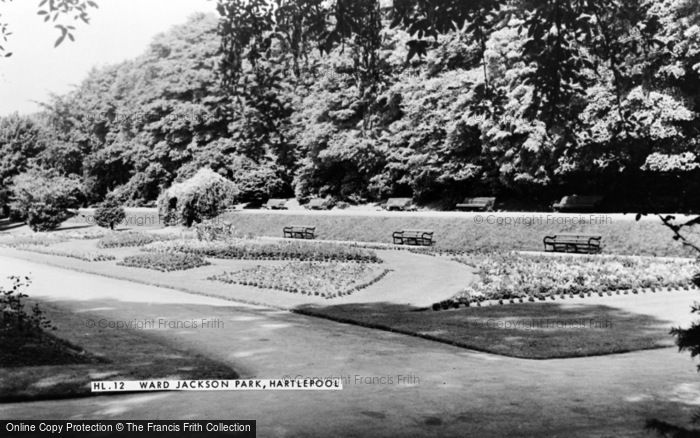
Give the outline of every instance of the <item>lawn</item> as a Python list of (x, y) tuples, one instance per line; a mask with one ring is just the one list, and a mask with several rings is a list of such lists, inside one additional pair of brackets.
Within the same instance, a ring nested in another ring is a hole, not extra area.
[(470, 349), (519, 358), (542, 359), (603, 355), (670, 346), (672, 342), (669, 332), (670, 324), (649, 316), (626, 313), (606, 306), (572, 305), (567, 306), (553, 303), (520, 304), (479, 308), (467, 308), (438, 312), (405, 306), (381, 303), (377, 304), (351, 304), (320, 307), (307, 306), (296, 309), (298, 313), (325, 318), (332, 320), (411, 335)]
[(177, 379), (234, 379), (238, 377), (236, 372), (225, 365), (189, 351), (174, 347), (140, 330), (123, 330), (86, 328), (85, 321), (98, 320), (102, 317), (88, 313), (75, 314), (48, 302), (40, 304), (47, 316), (58, 329), (54, 332), (57, 336), (43, 334), (44, 342), (36, 342), (38, 338), (18, 340), (0, 337), (0, 402), (23, 401), (59, 398), (68, 398), (92, 395), (89, 384), (93, 380), (116, 380)]
[[(392, 214), (378, 213), (353, 214), (346, 212), (292, 212), (246, 211), (227, 212), (221, 219), (231, 222), (239, 236), (266, 236), (281, 237), (283, 227), (295, 224), (315, 226), (318, 239), (391, 243), (391, 232), (402, 229), (430, 229), (435, 231), (436, 248), (459, 250), (543, 250), (542, 239), (547, 235), (562, 232), (571, 233), (575, 232), (601, 234), (604, 253), (615, 254), (661, 256), (696, 256), (688, 249), (672, 240), (672, 233), (662, 225), (658, 218), (650, 216), (636, 222), (633, 215), (602, 215), (585, 213), (568, 215), (523, 212), (459, 214), (449, 212), (428, 214), (396, 213)], [(158, 218), (157, 210), (146, 208), (126, 208), (127, 217), (121, 226), (132, 229), (151, 229), (162, 228), (163, 224)], [(90, 224), (91, 209), (80, 210), (86, 216), (73, 218), (67, 224)]]

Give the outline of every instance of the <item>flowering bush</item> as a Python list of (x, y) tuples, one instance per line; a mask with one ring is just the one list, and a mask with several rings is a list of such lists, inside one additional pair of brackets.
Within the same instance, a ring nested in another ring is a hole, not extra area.
[(691, 260), (674, 260), (645, 257), (628, 257), (620, 256), (610, 257), (588, 256), (543, 256), (495, 252), (497, 253), (477, 253), (455, 257), (457, 261), (476, 267), (479, 279), (459, 295), (474, 298), (483, 297), (487, 299), (503, 299), (535, 296), (538, 299), (550, 296), (574, 295), (585, 296), (592, 293), (602, 293), (639, 288), (664, 287), (678, 287), (689, 283), (697, 266)]
[(158, 206), (159, 214), (170, 224), (180, 224), (188, 226), (206, 219), (214, 218), (224, 212), (226, 208), (232, 206), (238, 193), (235, 183), (207, 168), (200, 170), (191, 178), (183, 182), (175, 184), (161, 194), (158, 200)]
[(238, 284), (263, 288), (282, 290), (288, 292), (332, 298), (348, 295), (367, 287), (381, 280), (389, 271), (380, 269), (376, 266), (352, 263), (302, 262), (294, 262), (276, 266), (260, 266), (235, 272), (230, 272), (208, 278), (208, 279), (233, 284)]
[(214, 219), (212, 220), (207, 220), (194, 226), (196, 234), (198, 240), (205, 241), (231, 240), (235, 235), (235, 231), (232, 223), (230, 222)]
[(109, 261), (117, 259), (114, 256), (97, 252), (89, 252), (66, 250), (53, 248), (49, 248), (33, 245), (26, 245), (15, 247), (19, 250), (26, 251), (48, 255), (53, 255), (72, 258), (90, 262)]
[(168, 253), (152, 253), (150, 254), (142, 254), (131, 256), (125, 258), (116, 264), (123, 266), (151, 269), (165, 272), (191, 269), (211, 264), (200, 256), (190, 254)]
[(244, 239), (235, 239), (227, 242), (213, 242), (194, 240), (180, 240), (154, 243), (143, 248), (144, 251), (165, 253), (178, 252), (223, 259), (252, 259), (318, 261), (368, 262), (377, 263), (381, 261), (373, 251), (346, 245), (325, 242), (291, 241), (275, 241)]
[(146, 245), (154, 242), (173, 239), (175, 236), (163, 235), (159, 235), (150, 233), (136, 232), (120, 232), (107, 235), (99, 240), (98, 247), (103, 248), (137, 247)]

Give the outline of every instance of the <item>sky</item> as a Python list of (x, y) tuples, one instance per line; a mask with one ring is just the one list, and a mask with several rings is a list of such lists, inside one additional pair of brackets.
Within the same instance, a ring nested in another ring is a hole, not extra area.
[(0, 117), (13, 112), (32, 113), (40, 109), (38, 102), (45, 102), (52, 93), (61, 94), (69, 91), (83, 80), (92, 67), (112, 64), (135, 57), (143, 53), (154, 36), (167, 30), (174, 25), (182, 23), (192, 14), (198, 12), (215, 13), (215, 0), (94, 0), (99, 4), (99, 9), (90, 9), (90, 25), (78, 24), (75, 33), (75, 42), (67, 40), (55, 49), (54, 44), (60, 32), (37, 15), (39, 0), (14, 0), (10, 2), (0, 2), (0, 20), (8, 23), (12, 33), (4, 47), (14, 54), (9, 58), (0, 58)]

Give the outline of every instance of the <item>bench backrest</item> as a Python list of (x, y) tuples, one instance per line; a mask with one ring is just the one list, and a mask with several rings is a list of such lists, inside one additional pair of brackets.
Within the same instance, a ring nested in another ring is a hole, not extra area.
[(602, 236), (600, 235), (578, 234), (571, 234), (564, 233), (551, 236), (546, 236), (546, 239), (550, 239), (557, 242), (587, 242), (591, 240), (601, 240)]
[(495, 203), (495, 197), (476, 197), (472, 198), (465, 198), (463, 202), (463, 204), (481, 205), (490, 205)]
[(589, 205), (593, 206), (601, 202), (603, 198), (600, 196), (589, 196), (573, 195), (568, 196), (564, 196), (559, 204), (566, 205), (584, 205), (588, 206)]
[(324, 208), (326, 205), (326, 200), (322, 198), (313, 198), (315, 199), (311, 199), (307, 205), (310, 208)]
[(285, 199), (280, 199), (272, 198), (274, 199), (269, 199), (266, 204), (267, 207), (285, 207), (287, 200)]
[(412, 205), (412, 199), (410, 198), (389, 198), (386, 204), (386, 208), (396, 207), (397, 208), (404, 208), (408, 207)]

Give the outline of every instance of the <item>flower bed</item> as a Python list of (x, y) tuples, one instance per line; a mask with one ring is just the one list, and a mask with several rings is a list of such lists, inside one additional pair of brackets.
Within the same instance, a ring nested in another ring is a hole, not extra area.
[(236, 239), (226, 242), (212, 242), (193, 240), (182, 240), (153, 243), (143, 248), (144, 251), (159, 253), (171, 253), (176, 252), (199, 255), (205, 257), (227, 259), (282, 260), (319, 261), (357, 262), (377, 263), (382, 262), (373, 251), (341, 244), (322, 242), (286, 241), (270, 241), (247, 239)]
[(479, 279), (456, 298), (478, 299), (515, 300), (552, 299), (556, 296), (565, 297), (602, 295), (631, 290), (634, 294), (639, 289), (667, 287), (678, 288), (691, 286), (690, 280), (697, 269), (697, 264), (690, 260), (676, 260), (642, 257), (558, 256), (544, 256), (497, 252), (495, 253), (476, 253), (455, 258), (455, 260), (477, 268)]
[(99, 240), (98, 247), (103, 248), (140, 247), (155, 242), (169, 240), (176, 238), (176, 236), (162, 235), (139, 232), (117, 232), (105, 236)]
[(260, 266), (235, 272), (229, 272), (208, 278), (211, 280), (220, 281), (231, 284), (237, 284), (284, 291), (294, 293), (332, 298), (348, 295), (365, 288), (381, 280), (389, 271), (368, 264), (324, 262), (294, 262), (276, 266)]
[(17, 246), (16, 249), (31, 252), (42, 254), (73, 258), (90, 262), (110, 261), (117, 259), (114, 256), (97, 252), (90, 252), (67, 250), (31, 245), (25, 245), (21, 246)]
[(36, 233), (24, 235), (17, 235), (3, 236), (0, 239), (0, 245), (16, 248), (22, 246), (36, 245), (37, 246), (49, 246), (55, 244), (64, 242), (68, 240), (65, 236), (54, 233), (43, 233)]
[(140, 254), (133, 256), (128, 256), (116, 264), (123, 266), (150, 269), (166, 272), (191, 269), (211, 264), (200, 256), (190, 254), (168, 253), (152, 253), (148, 254)]

